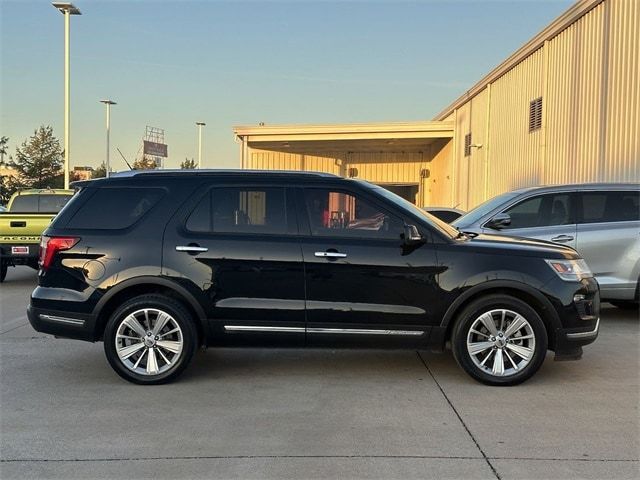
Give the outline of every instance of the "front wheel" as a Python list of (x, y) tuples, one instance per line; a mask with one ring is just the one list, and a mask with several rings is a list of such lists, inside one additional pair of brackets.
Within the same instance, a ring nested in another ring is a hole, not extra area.
[(197, 334), (192, 317), (182, 304), (170, 298), (160, 295), (150, 294), (136, 297), (127, 301), (114, 312), (107, 323), (104, 334), (104, 347), (107, 358), (111, 366), (122, 378), (137, 384), (160, 384), (170, 382), (181, 374), (191, 361), (197, 345)]
[(459, 365), (473, 378), (488, 385), (505, 386), (518, 384), (530, 378), (542, 365), (547, 351), (547, 333), (543, 321), (533, 308), (524, 302), (508, 295), (490, 295), (473, 301), (458, 316), (452, 335), (452, 343), (454, 356)]

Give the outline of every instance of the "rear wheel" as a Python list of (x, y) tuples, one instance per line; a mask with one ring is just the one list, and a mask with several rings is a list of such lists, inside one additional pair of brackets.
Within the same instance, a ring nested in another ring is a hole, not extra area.
[(452, 343), (454, 356), (459, 365), (471, 376), (482, 383), (499, 386), (515, 385), (528, 379), (539, 369), (545, 357), (547, 349), (547, 333), (543, 321), (533, 308), (519, 299), (506, 295), (490, 295), (473, 301), (459, 315), (452, 334)]
[(121, 377), (131, 382), (141, 384), (160, 384), (170, 382), (180, 375), (191, 361), (197, 345), (197, 333), (191, 316), (181, 303), (161, 295), (150, 294), (133, 298), (126, 302), (113, 313), (106, 326), (104, 334), (104, 347), (107, 358), (111, 366)]

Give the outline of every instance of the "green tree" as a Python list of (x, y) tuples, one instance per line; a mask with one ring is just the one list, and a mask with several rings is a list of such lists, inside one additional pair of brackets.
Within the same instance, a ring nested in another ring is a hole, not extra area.
[(95, 169), (92, 175), (92, 178), (96, 179), (97, 178), (105, 178), (106, 176), (106, 166), (104, 162), (102, 162), (100, 166)]
[(181, 169), (194, 169), (198, 166), (193, 158), (191, 159), (185, 158), (185, 161), (182, 162), (180, 166)]
[(0, 175), (0, 205), (7, 205), (8, 202), (13, 193), (22, 187), (19, 182), (14, 176), (8, 175)]
[(52, 126), (40, 126), (31, 137), (23, 142), (21, 146), (17, 147), (14, 160), (11, 164), (19, 173), (19, 182), (26, 187), (37, 188), (62, 188), (64, 181), (64, 176), (62, 171), (63, 163), (63, 152), (58, 139), (54, 136)]
[(148, 170), (157, 168), (157, 163), (153, 158), (146, 155), (143, 155), (140, 159), (136, 160), (132, 166), (134, 170)]

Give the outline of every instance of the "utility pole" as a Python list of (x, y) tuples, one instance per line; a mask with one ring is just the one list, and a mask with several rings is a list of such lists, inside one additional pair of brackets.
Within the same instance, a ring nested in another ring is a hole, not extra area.
[(70, 15), (81, 15), (80, 10), (71, 3), (65, 2), (53, 2), (52, 5), (64, 15), (64, 29), (65, 33), (64, 46), (64, 139), (64, 188), (68, 190), (69, 186), (70, 145)]
[(204, 122), (195, 122), (198, 127), (198, 169), (202, 169), (202, 127), (206, 125)]
[(110, 110), (112, 105), (117, 105), (117, 103), (111, 100), (102, 100), (99, 102), (105, 104), (106, 108), (106, 161), (105, 165), (106, 169), (106, 178), (109, 178), (110, 174)]

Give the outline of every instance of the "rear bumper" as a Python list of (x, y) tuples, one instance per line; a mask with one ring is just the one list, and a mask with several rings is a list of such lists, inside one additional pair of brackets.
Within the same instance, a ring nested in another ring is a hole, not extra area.
[[(0, 261), (7, 261), (12, 264), (19, 265), (37, 265), (37, 261), (39, 256), (39, 244), (27, 244), (26, 243), (16, 243), (4, 244), (0, 245)], [(12, 247), (28, 247), (28, 253), (20, 254), (12, 254)]]
[(27, 309), (27, 315), (30, 323), (36, 331), (61, 337), (90, 341), (95, 341), (94, 335), (95, 327), (95, 316), (79, 314), (75, 312), (65, 312), (39, 309), (29, 305)]

